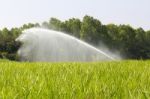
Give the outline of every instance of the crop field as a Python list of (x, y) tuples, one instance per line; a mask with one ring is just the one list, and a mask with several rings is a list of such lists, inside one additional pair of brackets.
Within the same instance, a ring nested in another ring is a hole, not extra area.
[(0, 60), (0, 99), (141, 99), (150, 98), (150, 61), (131, 61), (133, 60), (125, 61), (103, 62), (89, 62), (85, 63), (80, 62), (52, 63), (42, 63), (38, 62), (33, 63), (25, 62), (15, 62), (4, 60)]

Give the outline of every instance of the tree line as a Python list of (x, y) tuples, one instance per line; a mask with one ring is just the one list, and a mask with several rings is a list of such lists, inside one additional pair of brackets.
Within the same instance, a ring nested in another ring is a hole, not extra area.
[(101, 42), (107, 46), (111, 51), (116, 50), (122, 54), (126, 59), (149, 59), (150, 57), (150, 30), (148, 31), (143, 30), (145, 29), (139, 28), (135, 29), (129, 25), (121, 25), (109, 24), (105, 25), (103, 24), (97, 19), (87, 15), (85, 15), (82, 20), (81, 20), (77, 18), (73, 18), (63, 21), (60, 20), (56, 18), (52, 18), (48, 21), (46, 21), (41, 24), (35, 23), (36, 24), (28, 23), (30, 24), (25, 24), (22, 26), (18, 28), (13, 28), (9, 30), (6, 28), (0, 30), (0, 58), (5, 59), (16, 60), (20, 59), (19, 58), (17, 54), (17, 51), (21, 45), (21, 43), (20, 42), (16, 42), (15, 40), (21, 33), (24, 29), (28, 29), (34, 27), (42, 27), (50, 29), (64, 32), (68, 34), (76, 37), (93, 45), (98, 46), (100, 42)]

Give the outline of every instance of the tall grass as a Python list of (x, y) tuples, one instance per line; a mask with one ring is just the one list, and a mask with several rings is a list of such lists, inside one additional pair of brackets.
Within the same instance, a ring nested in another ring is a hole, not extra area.
[(114, 62), (80, 63), (34, 63), (22, 62), (0, 61), (0, 99), (54, 99), (110, 99), (133, 99), (150, 98), (150, 61), (126, 61)]

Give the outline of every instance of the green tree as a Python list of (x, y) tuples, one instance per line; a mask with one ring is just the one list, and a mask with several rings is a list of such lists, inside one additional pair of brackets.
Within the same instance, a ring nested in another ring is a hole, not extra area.
[(132, 58), (134, 57), (134, 53), (133, 55), (135, 49), (134, 46), (135, 42), (136, 44), (135, 39), (135, 34), (136, 36), (135, 31), (131, 26), (127, 25), (120, 25), (119, 28), (119, 39), (118, 37), (120, 44), (121, 42), (121, 46), (119, 47), (121, 47), (120, 51), (124, 54), (124, 56)]
[(119, 39), (119, 29), (117, 25), (111, 24), (107, 24), (109, 25), (106, 25), (108, 37), (107, 38), (107, 42), (109, 43), (107, 43), (109, 47), (109, 48), (114, 49), (120, 49), (121, 44), (122, 45)]
[(37, 23), (33, 24), (34, 23), (27, 23), (29, 24), (24, 24), (23, 26), (19, 28), (21, 31), (27, 29), (35, 27), (39, 27), (41, 26)]
[(47, 22), (48, 21), (43, 22), (41, 26), (37, 23), (33, 24), (33, 23), (24, 24), (22, 27), (18, 28), (13, 28), (9, 30), (6, 28), (0, 30), (0, 58), (7, 58), (13, 60), (17, 60), (17, 51), (21, 44), (20, 43), (15, 41), (16, 38), (20, 35), (23, 30), (28, 29), (34, 27), (44, 27), (55, 30), (64, 32), (77, 37), (92, 44), (97, 45), (100, 43), (98, 42), (102, 42), (105, 44), (111, 49), (116, 49), (121, 53), (128, 58), (137, 59), (149, 59), (150, 57), (150, 31), (144, 31), (142, 28), (134, 29), (130, 26), (128, 25), (120, 25), (118, 26), (113, 24), (103, 25), (99, 20), (87, 15), (85, 15), (82, 21), (76, 18), (72, 18), (63, 22), (56, 18), (52, 18)]
[(95, 19), (92, 17), (88, 16), (84, 16), (81, 26), (80, 36), (81, 38), (82, 39), (88, 42), (96, 44), (98, 43), (101, 38), (102, 40), (103, 35), (99, 34), (101, 33), (101, 28), (102, 26), (100, 21), (96, 19)]
[(72, 34), (70, 35), (73, 35), (79, 38), (80, 38), (81, 22), (79, 19), (71, 18), (73, 19), (69, 19), (68, 21), (65, 21), (65, 23), (67, 27), (65, 28), (67, 28), (67, 32), (70, 33)]
[(149, 50), (150, 52), (150, 47), (148, 46), (150, 46), (146, 38), (148, 37), (146, 37), (146, 33), (142, 28), (138, 28), (137, 30), (136, 28), (136, 37), (135, 35), (136, 43), (134, 45), (135, 49), (133, 54), (135, 55), (135, 58), (142, 59), (148, 58), (148, 53), (150, 53)]
[(49, 22), (49, 28), (55, 30), (59, 30), (60, 32), (61, 28), (60, 30), (61, 22), (61, 21), (55, 18), (51, 18)]

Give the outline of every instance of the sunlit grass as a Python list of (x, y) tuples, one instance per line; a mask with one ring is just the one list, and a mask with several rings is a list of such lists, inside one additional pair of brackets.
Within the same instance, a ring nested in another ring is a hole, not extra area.
[(15, 62), (11, 62), (6, 60), (4, 61), (0, 60), (0, 99), (26, 99), (26, 98), (31, 99), (54, 99), (52, 98), (59, 99), (95, 99), (93, 98), (100, 99), (113, 99), (111, 98), (118, 99), (124, 98), (127, 99), (131, 99), (150, 98), (150, 61), (130, 61), (110, 62), (88, 63), (28, 63), (20, 62), (22, 63)]

